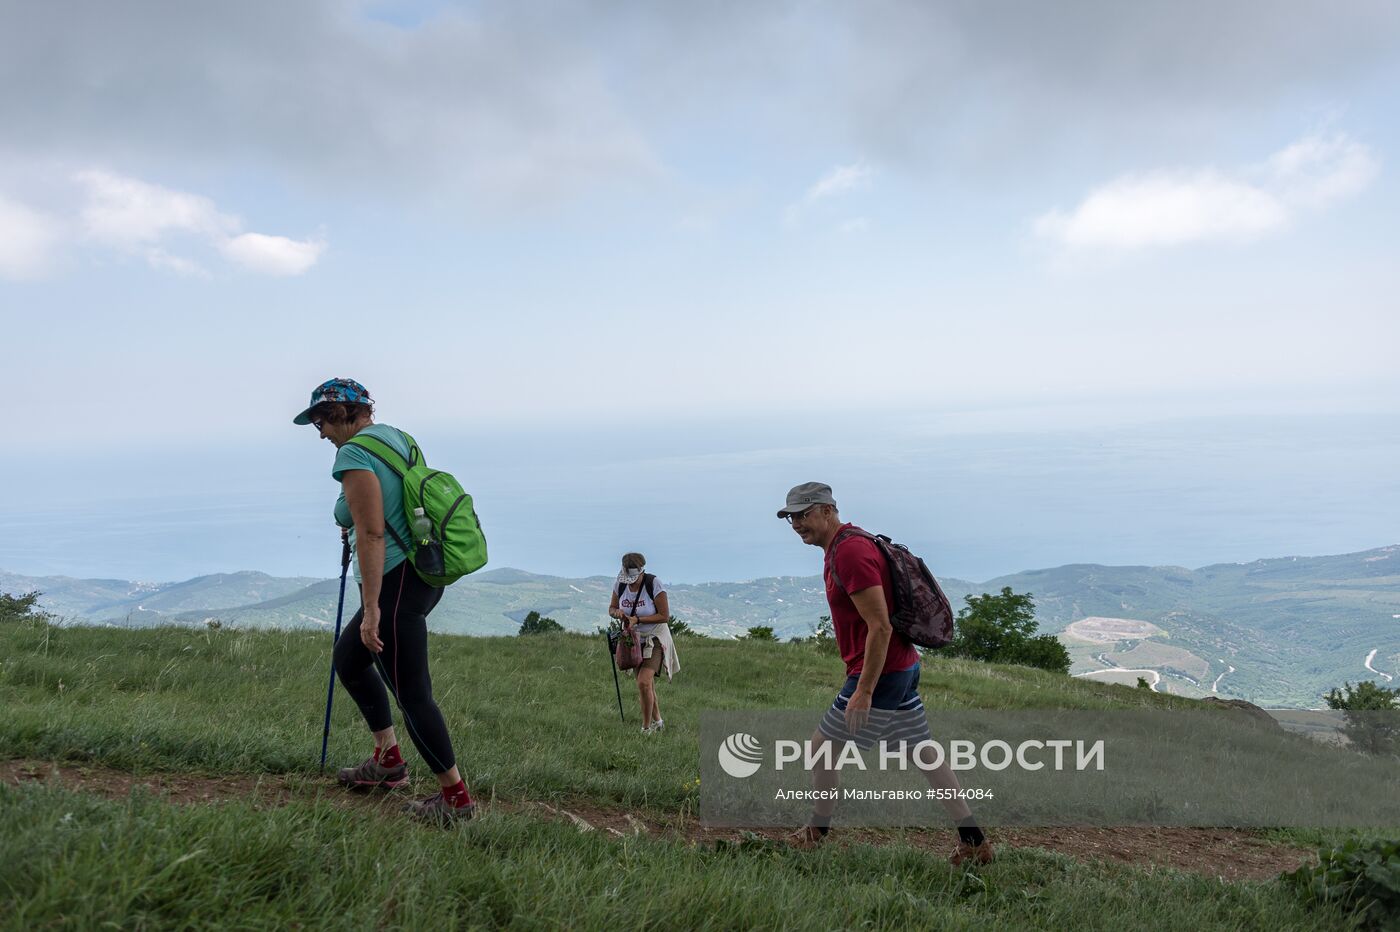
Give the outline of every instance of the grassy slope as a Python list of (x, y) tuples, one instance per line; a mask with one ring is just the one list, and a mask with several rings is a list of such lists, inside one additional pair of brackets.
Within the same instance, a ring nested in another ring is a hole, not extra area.
[[(1394, 615), (1400, 608), (1400, 545), (1346, 555), (1265, 560), (1200, 568), (1079, 565), (1029, 571), (977, 584), (945, 577), (943, 585), (957, 606), (965, 593), (995, 592), (1003, 586), (1035, 594), (1041, 631), (1053, 633), (1084, 616), (1101, 615), (1151, 620), (1166, 630), (1156, 641), (1201, 659), (1158, 665), (1140, 657), (1119, 659), (1126, 666), (1154, 666), (1168, 677), (1163, 687), (1188, 695), (1205, 695), (1218, 680), (1220, 693), (1272, 706), (1320, 707), (1325, 692), (1347, 680), (1380, 679), (1364, 669), (1363, 660), (1372, 649), (1380, 650), (1374, 666), (1390, 673), (1400, 660)], [(165, 624), (171, 618), (199, 624), (212, 615), (241, 628), (329, 625), (334, 619), (336, 583), (273, 579), (254, 572), (211, 576), (150, 590), (120, 581), (22, 578), (0, 572), (0, 591), (43, 590), (45, 605), (60, 615), (113, 621), (134, 626)], [(538, 610), (573, 630), (592, 631), (602, 620), (612, 577), (567, 579), (504, 569), (482, 572), (453, 586), (433, 615), (438, 631), (510, 635), (529, 611)], [(780, 636), (806, 635), (827, 607), (817, 577), (782, 577), (671, 587), (673, 610), (698, 629), (731, 636), (753, 625), (772, 625)], [(350, 612), (358, 604), (353, 586), (347, 596)], [(1078, 673), (1099, 666), (1090, 662), (1076, 667)], [(1187, 672), (1196, 683), (1170, 674)]]
[[(313, 926), (600, 925), (665, 920), (683, 927), (796, 926), (813, 927), (1001, 924), (1101, 928), (1145, 925), (1169, 916), (1176, 927), (1313, 928), (1341, 917), (1304, 910), (1273, 884), (1223, 885), (1193, 877), (1074, 861), (1035, 850), (1010, 853), (978, 877), (967, 877), (913, 849), (858, 847), (809, 855), (764, 850), (716, 852), (651, 837), (618, 842), (519, 814), (494, 814), (460, 832), (437, 833), (313, 800), (262, 810), (252, 802), (186, 808), (139, 794), (126, 802), (103, 801), (53, 788), (0, 788), (0, 925), (18, 928), (48, 923), (255, 926), (296, 921)], [(132, 631), (53, 627), (29, 622), (3, 625), (7, 647), (0, 671), (0, 739), (8, 755), (89, 761), (137, 771), (300, 772), (313, 768), (320, 737), (330, 639), (323, 633), (171, 629)], [(682, 641), (683, 675), (661, 689), (668, 734), (649, 740), (618, 724), (609, 667), (599, 638), (480, 639), (436, 636), (432, 643), (436, 689), (476, 795), (542, 799), (589, 798), (673, 815), (693, 811), (697, 710), (730, 707), (823, 707), (840, 677), (839, 663), (801, 646)], [(929, 706), (1110, 708), (1133, 702), (1164, 706), (1181, 700), (1027, 670), (937, 659), (927, 669), (923, 693)], [(332, 761), (362, 758), (367, 742), (352, 705), (340, 691), (331, 742)], [(630, 722), (635, 722), (635, 696), (624, 692)]]

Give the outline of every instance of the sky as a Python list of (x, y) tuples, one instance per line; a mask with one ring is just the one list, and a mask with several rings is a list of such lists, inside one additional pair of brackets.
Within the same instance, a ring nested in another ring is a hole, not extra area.
[(1400, 8), (1388, 3), (937, 3), (309, 2), (305, 3), (0, 3), (0, 316), (6, 353), (0, 377), (9, 427), (0, 466), (0, 570), (161, 580), (242, 568), (311, 576), (334, 573), (329, 446), (289, 423), (319, 381), (347, 375), (370, 387), (382, 420), (409, 430), (476, 495), (497, 564), (571, 575), (609, 572), (623, 549), (660, 554), (668, 577), (688, 581), (816, 572), (817, 563), (771, 515), (792, 483), (830, 480), (846, 515), (924, 548), (940, 571), (973, 579), (1070, 562), (1183, 564), (1358, 550), (1396, 542), (1400, 245)]

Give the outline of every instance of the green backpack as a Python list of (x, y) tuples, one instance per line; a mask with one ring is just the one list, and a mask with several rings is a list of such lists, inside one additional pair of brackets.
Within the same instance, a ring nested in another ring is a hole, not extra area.
[[(407, 433), (400, 431), (410, 449), (408, 461), (391, 446), (372, 436), (358, 435), (346, 441), (364, 449), (378, 459), (403, 480), (404, 510), (413, 540), (410, 545), (399, 538), (391, 525), (386, 522), (386, 530), (406, 553), (419, 576), (430, 585), (444, 587), (487, 564), (487, 544), (471, 497), (450, 473), (429, 468), (416, 441)], [(428, 532), (421, 536), (414, 530), (417, 509), (422, 509), (428, 521)]]

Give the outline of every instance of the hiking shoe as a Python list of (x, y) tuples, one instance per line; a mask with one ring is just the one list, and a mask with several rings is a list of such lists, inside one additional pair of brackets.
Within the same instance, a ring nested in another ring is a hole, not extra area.
[(393, 767), (383, 767), (371, 756), (357, 766), (339, 769), (337, 776), (338, 782), (351, 789), (363, 790), (384, 789), (394, 789), (407, 785), (409, 781), (406, 763)]
[(964, 864), (985, 865), (993, 862), (994, 854), (990, 841), (984, 839), (982, 843), (975, 846), (970, 844), (960, 842), (949, 859), (950, 863), (955, 866), (960, 866)]
[(809, 825), (801, 828), (787, 836), (786, 840), (789, 846), (801, 850), (813, 850), (821, 846), (827, 839), (827, 835), (823, 835), (817, 827)]
[(441, 792), (405, 804), (402, 810), (415, 820), (450, 828), (456, 822), (469, 820), (473, 817), (475, 805), (471, 802), (459, 807), (449, 803)]

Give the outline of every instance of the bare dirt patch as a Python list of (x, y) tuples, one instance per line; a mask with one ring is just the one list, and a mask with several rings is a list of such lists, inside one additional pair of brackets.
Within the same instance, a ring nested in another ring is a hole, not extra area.
[(1147, 621), (1130, 619), (1099, 617), (1095, 616), (1082, 619), (1067, 626), (1062, 633), (1067, 636), (1090, 643), (1102, 644), (1113, 643), (1122, 640), (1140, 640), (1165, 633), (1161, 628)]
[[(1109, 861), (1147, 869), (1172, 869), (1231, 881), (1264, 880), (1317, 859), (1311, 850), (1274, 842), (1253, 831), (1204, 828), (1082, 828), (993, 830), (990, 837), (1001, 853), (1008, 848), (1039, 848), (1083, 860)], [(0, 780), (9, 785), (54, 781), (67, 788), (115, 799), (125, 798), (141, 786), (179, 804), (212, 804), (237, 800), (271, 807), (321, 798), (349, 807), (395, 813), (410, 796), (404, 793), (372, 794), (346, 792), (333, 784), (333, 776), (320, 777), (313, 775), (216, 776), (176, 773), (132, 773), (104, 767), (29, 760), (0, 760)], [(684, 816), (665, 819), (641, 816), (619, 807), (600, 806), (587, 800), (491, 800), (478, 800), (480, 811), (529, 812), (572, 824), (581, 831), (597, 831), (611, 838), (644, 834), (704, 845), (758, 838), (780, 843), (788, 831), (766, 828), (749, 832), (733, 829), (709, 829)], [(852, 829), (836, 829), (828, 844), (908, 844), (942, 857), (950, 853), (956, 841), (953, 831)]]

